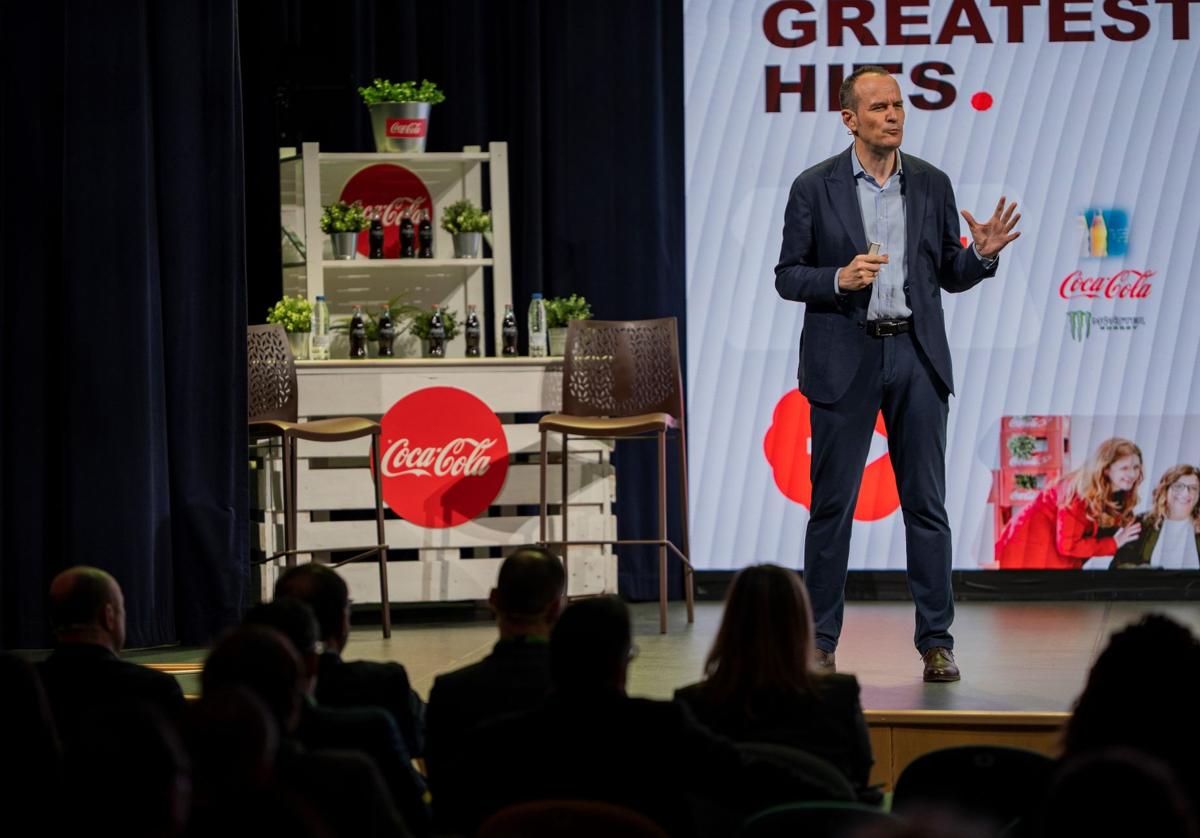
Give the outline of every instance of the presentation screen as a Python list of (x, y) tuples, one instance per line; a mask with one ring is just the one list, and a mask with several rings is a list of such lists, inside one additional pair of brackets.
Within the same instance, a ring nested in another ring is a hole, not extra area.
[[(685, 0), (688, 418), (693, 562), (700, 569), (735, 568), (763, 560), (800, 568), (810, 499), (809, 404), (797, 389), (797, 355), (805, 306), (779, 298), (774, 283), (789, 187), (800, 172), (846, 149), (853, 142), (839, 116), (838, 89), (855, 66), (878, 63), (895, 75), (906, 103), (902, 152), (922, 158), (949, 175), (959, 208), (985, 219), (1002, 196), (1019, 203), (1021, 237), (1002, 251), (997, 274), (964, 293), (941, 293), (957, 392), (950, 400), (946, 458), (947, 503), (956, 569), (1198, 567), (1195, 515), (1200, 489), (1200, 390), (1195, 377), (1200, 340), (1197, 268), (1200, 227), (1198, 0), (778, 0)], [(849, 566), (858, 569), (904, 568), (904, 525), (883, 419), (878, 420), (854, 514)], [(1053, 536), (1038, 548), (1038, 526)], [(1068, 511), (1079, 527), (1064, 527)]]

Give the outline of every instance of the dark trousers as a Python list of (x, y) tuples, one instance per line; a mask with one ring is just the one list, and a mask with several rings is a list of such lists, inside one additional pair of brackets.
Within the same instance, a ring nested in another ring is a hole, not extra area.
[(950, 629), (954, 611), (951, 584), (951, 535), (945, 508), (945, 455), (948, 394), (910, 332), (901, 335), (872, 339), (848, 392), (835, 403), (811, 403), (812, 457), (811, 461), (812, 505), (805, 541), (804, 575), (814, 612), (817, 646), (826, 651), (835, 650), (843, 621), (845, 585), (853, 514), (878, 414), (882, 411), (887, 431), (889, 452), (896, 476), (906, 536), (908, 586), (916, 605), (915, 644), (921, 653), (934, 646), (954, 647)]

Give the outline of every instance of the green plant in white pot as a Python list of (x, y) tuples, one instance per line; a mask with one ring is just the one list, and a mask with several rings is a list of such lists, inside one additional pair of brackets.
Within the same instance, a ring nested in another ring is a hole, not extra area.
[(377, 152), (424, 152), (431, 106), (445, 100), (445, 94), (432, 82), (424, 79), (419, 85), (415, 80), (396, 83), (383, 79), (376, 78), (369, 86), (357, 88), (370, 112)]
[(577, 294), (572, 294), (568, 297), (555, 297), (545, 301), (549, 342), (549, 352), (551, 356), (562, 356), (565, 350), (567, 327), (571, 320), (584, 320), (591, 319), (593, 315), (590, 305), (585, 298)]
[(477, 207), (468, 199), (462, 199), (451, 204), (443, 211), (440, 224), (443, 230), (451, 234), (456, 258), (478, 258), (482, 234), (491, 229), (491, 215)]
[(358, 201), (348, 204), (343, 201), (338, 201), (333, 204), (324, 207), (320, 223), (321, 230), (331, 236), (333, 246), (334, 258), (340, 260), (347, 260), (355, 258), (359, 233), (367, 228), (368, 223), (363, 205)]
[(293, 356), (299, 360), (307, 360), (309, 353), (309, 339), (311, 328), (312, 307), (309, 301), (300, 294), (293, 296), (284, 296), (267, 312), (266, 323), (282, 325), (287, 334)]

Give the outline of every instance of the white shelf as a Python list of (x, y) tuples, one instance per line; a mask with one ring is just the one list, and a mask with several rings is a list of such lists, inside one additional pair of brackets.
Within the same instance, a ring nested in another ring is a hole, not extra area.
[(340, 271), (366, 269), (412, 270), (417, 271), (429, 269), (453, 269), (472, 270), (483, 267), (493, 267), (493, 259), (488, 258), (476, 259), (447, 259), (425, 258), (382, 259), (356, 258), (349, 260), (322, 260), (322, 266), (324, 271)]
[(352, 152), (346, 153), (320, 152), (318, 158), (321, 163), (332, 163), (336, 162), (369, 164), (383, 162), (400, 162), (416, 164), (425, 163), (437, 164), (452, 163), (486, 162), (491, 160), (491, 154), (487, 152), (405, 152), (374, 153)]

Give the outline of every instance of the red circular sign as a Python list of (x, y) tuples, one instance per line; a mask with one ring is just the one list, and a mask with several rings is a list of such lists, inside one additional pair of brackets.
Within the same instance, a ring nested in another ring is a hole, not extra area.
[(452, 387), (430, 387), (411, 394), (396, 402), (382, 418), (381, 448), (382, 452), (383, 496), (388, 506), (401, 518), (429, 529), (458, 526), (483, 512), (495, 500), (506, 478), (508, 463), (507, 439), (498, 417), (484, 402), (468, 392)]
[[(432, 221), (433, 203), (427, 187), (415, 173), (398, 164), (382, 163), (366, 167), (352, 176), (342, 189), (340, 200), (350, 203), (361, 200), (369, 220), (378, 212), (381, 216), (384, 229), (384, 258), (400, 258), (399, 224), (406, 215), (416, 226), (427, 213)], [(357, 249), (364, 256), (369, 255), (369, 231), (362, 231), (357, 242)]]
[[(799, 391), (793, 390), (780, 400), (775, 408), (771, 426), (764, 437), (764, 452), (773, 469), (774, 482), (788, 498), (811, 509), (812, 487), (810, 478), (811, 450), (810, 405)], [(866, 465), (853, 518), (862, 521), (875, 521), (893, 514), (900, 506), (895, 476), (889, 454), (885, 453)], [(881, 413), (876, 420), (875, 432), (886, 437), (886, 427)]]

